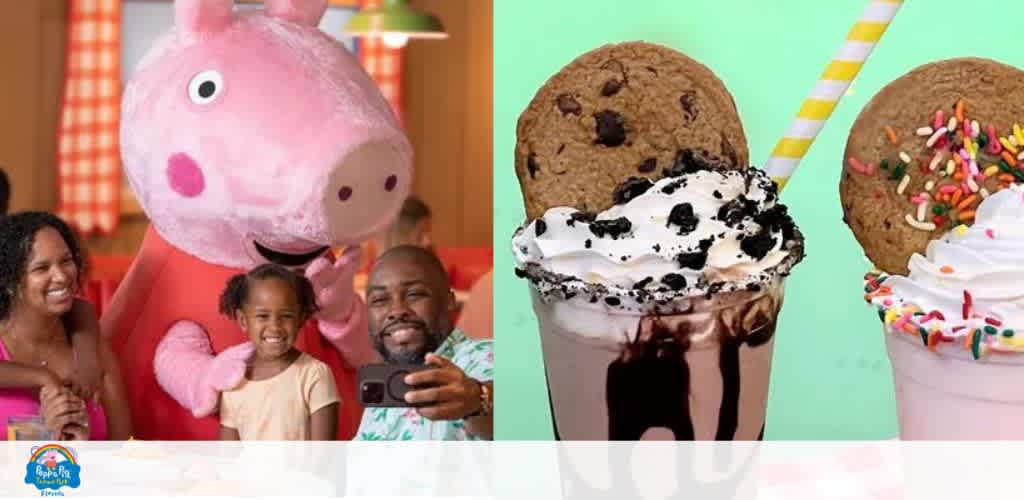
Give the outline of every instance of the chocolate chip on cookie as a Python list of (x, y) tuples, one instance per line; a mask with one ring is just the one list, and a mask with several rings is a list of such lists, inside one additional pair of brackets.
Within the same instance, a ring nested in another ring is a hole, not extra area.
[(725, 167), (726, 163), (705, 150), (684, 149), (677, 152), (672, 167), (665, 169), (665, 177), (676, 177), (708, 169), (720, 167)]
[(696, 93), (692, 90), (687, 90), (680, 95), (679, 102), (682, 108), (684, 121), (691, 122), (699, 117), (699, 110), (696, 105)]
[(571, 95), (563, 94), (557, 97), (556, 101), (558, 109), (565, 115), (579, 115), (582, 109), (579, 103)]
[(597, 113), (594, 116), (596, 124), (596, 143), (611, 147), (617, 147), (622, 145), (626, 139), (626, 131), (622, 115), (612, 110), (605, 110)]
[(625, 70), (623, 64), (619, 61), (615, 59), (612, 59), (601, 65), (601, 69), (612, 71), (621, 74), (625, 75)]
[(601, 94), (604, 97), (609, 97), (615, 95), (621, 89), (623, 85), (622, 81), (614, 78), (607, 81), (602, 87)]
[(536, 173), (539, 169), (539, 168), (536, 162), (536, 157), (533, 153), (529, 153), (527, 160), (527, 166), (531, 179), (536, 178)]
[(637, 168), (638, 172), (643, 173), (649, 173), (654, 172), (657, 168), (657, 158), (647, 158)]

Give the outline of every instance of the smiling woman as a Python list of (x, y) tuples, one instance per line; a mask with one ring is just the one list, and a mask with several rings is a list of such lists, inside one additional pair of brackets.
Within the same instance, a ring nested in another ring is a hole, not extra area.
[[(91, 308), (75, 300), (84, 261), (79, 245), (65, 223), (53, 215), (39, 212), (26, 212), (12, 215), (0, 221), (0, 358), (3, 368), (0, 372), (0, 426), (6, 427), (11, 417), (38, 415), (47, 428), (63, 439), (126, 439), (130, 434), (130, 422), (118, 368), (109, 349), (102, 345), (97, 360), (93, 349), (84, 350), (72, 345), (72, 331), (78, 323), (85, 322), (95, 326), (96, 318)], [(98, 361), (100, 373), (98, 400), (88, 398), (87, 370)]]

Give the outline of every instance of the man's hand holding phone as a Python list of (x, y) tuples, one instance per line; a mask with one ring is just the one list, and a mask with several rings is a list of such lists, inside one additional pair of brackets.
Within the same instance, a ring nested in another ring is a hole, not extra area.
[(423, 417), (432, 420), (457, 420), (462, 419), (479, 411), (482, 405), (481, 395), (483, 390), (480, 382), (467, 376), (458, 366), (443, 357), (428, 353), (426, 357), (427, 368), (405, 376), (404, 382), (414, 389), (405, 394), (404, 398)]

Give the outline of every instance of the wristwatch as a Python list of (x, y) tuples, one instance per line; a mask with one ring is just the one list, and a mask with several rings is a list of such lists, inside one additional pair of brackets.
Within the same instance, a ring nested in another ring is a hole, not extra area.
[(491, 391), (491, 387), (485, 382), (477, 381), (481, 391), (480, 396), (480, 408), (462, 418), (466, 419), (481, 416), (490, 416), (493, 410), (493, 397)]

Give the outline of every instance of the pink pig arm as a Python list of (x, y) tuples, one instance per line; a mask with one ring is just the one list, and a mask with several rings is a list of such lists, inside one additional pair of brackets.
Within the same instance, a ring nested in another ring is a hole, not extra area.
[(333, 260), (328, 253), (316, 259), (305, 272), (313, 287), (320, 310), (316, 315), (320, 332), (341, 355), (343, 360), (351, 367), (357, 368), (369, 363), (378, 362), (380, 358), (372, 347), (369, 337), (366, 306), (359, 294), (354, 291), (354, 277), (359, 268), (362, 254), (361, 246), (356, 245), (346, 248), (338, 258)]
[(227, 349), (215, 357), (207, 333), (196, 323), (189, 321), (179, 321), (172, 326), (157, 347), (154, 362), (154, 369), (158, 384), (174, 399), (198, 418), (217, 413), (220, 392), (237, 387), (245, 375), (246, 361), (253, 353), (254, 347), (250, 341)]
[(344, 321), (334, 321), (318, 318), (318, 324), (320, 332), (341, 355), (348, 365), (354, 368), (381, 361), (379, 355), (373, 348), (369, 338), (365, 304), (359, 296), (353, 292), (348, 293), (353, 293), (352, 308)]

